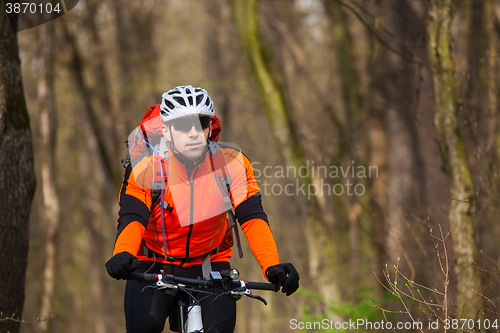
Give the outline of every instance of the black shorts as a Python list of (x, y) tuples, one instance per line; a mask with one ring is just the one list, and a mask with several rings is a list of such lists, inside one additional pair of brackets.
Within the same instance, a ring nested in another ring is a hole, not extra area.
[[(151, 282), (128, 280), (126, 285), (125, 296), (125, 307), (126, 327), (128, 333), (154, 333), (163, 332), (167, 316), (169, 319), (170, 329), (175, 332), (179, 331), (178, 326), (178, 296), (166, 296), (161, 290), (147, 289), (142, 293), (143, 288), (153, 283)], [(236, 301), (227, 295), (218, 297), (202, 294), (197, 297), (201, 304), (204, 327), (204, 332), (233, 333), (236, 320)], [(172, 265), (157, 263), (151, 268), (153, 261), (142, 261), (136, 272), (143, 273), (149, 269), (149, 273), (159, 273), (162, 268), (166, 274), (171, 274), (182, 277), (195, 278), (203, 276), (201, 265), (190, 267), (180, 267)], [(230, 264), (226, 262), (212, 262), (212, 270), (217, 271), (230, 269)], [(207, 290), (218, 294), (222, 291), (216, 288)]]

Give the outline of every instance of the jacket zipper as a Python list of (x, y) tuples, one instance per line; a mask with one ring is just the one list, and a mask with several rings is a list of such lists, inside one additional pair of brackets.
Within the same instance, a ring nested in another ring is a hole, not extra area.
[(189, 254), (190, 240), (193, 229), (193, 219), (194, 207), (193, 209), (194, 203), (194, 182), (196, 174), (198, 170), (198, 168), (190, 172), (194, 172), (192, 179), (190, 179), (190, 175), (188, 173), (188, 180), (190, 184), (190, 224), (186, 242), (186, 253), (185, 258), (183, 261), (183, 263), (189, 259)]

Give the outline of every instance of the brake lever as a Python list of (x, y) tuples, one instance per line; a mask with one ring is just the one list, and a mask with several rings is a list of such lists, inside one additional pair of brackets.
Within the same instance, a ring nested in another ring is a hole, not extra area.
[(156, 283), (152, 285), (149, 285), (143, 288), (142, 291), (143, 292), (148, 289), (159, 289), (159, 287)]
[(267, 305), (267, 301), (263, 298), (261, 296), (255, 295), (250, 294), (248, 295), (245, 294), (245, 296), (256, 299), (262, 302), (266, 305)]
[(143, 292), (148, 289), (156, 289), (160, 290), (167, 295), (172, 296), (176, 294), (178, 290), (178, 286), (177, 285), (166, 282), (163, 281), (163, 279), (159, 281), (152, 285), (147, 286), (142, 289), (142, 293)]
[(251, 291), (248, 289), (243, 290), (245, 291), (241, 291), (241, 288), (238, 288), (231, 291), (231, 293), (232, 296), (240, 296), (238, 297), (244, 296), (256, 299), (262, 302), (266, 305), (267, 305), (267, 301), (263, 298), (260, 296), (256, 295), (252, 295)]

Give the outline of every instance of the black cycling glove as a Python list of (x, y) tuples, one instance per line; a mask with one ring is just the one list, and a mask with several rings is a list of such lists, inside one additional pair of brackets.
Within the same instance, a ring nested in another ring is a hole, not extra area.
[(139, 267), (140, 263), (139, 259), (125, 251), (119, 253), (115, 255), (107, 261), (105, 265), (108, 273), (110, 276), (116, 279), (126, 279), (132, 271), (136, 270)]
[(289, 296), (297, 290), (299, 286), (299, 274), (291, 263), (284, 263), (269, 267), (266, 271), (266, 275), (269, 281), (273, 283), (277, 286), (277, 292), (282, 285), (282, 292)]

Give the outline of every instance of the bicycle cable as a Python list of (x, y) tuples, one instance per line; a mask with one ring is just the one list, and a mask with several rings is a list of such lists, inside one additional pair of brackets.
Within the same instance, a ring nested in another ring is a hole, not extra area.
[[(217, 329), (213, 326), (219, 324), (225, 321), (231, 314), (231, 307), (228, 300), (224, 298), (221, 298), (226, 304), (229, 310), (226, 315), (222, 320), (213, 322), (214, 323), (210, 323), (208, 316), (209, 311), (212, 306), (218, 298), (224, 295), (229, 295), (228, 292), (225, 292), (221, 294), (213, 294), (217, 296), (212, 300), (212, 301), (207, 308), (205, 315), (205, 322), (209, 323), (210, 327), (211, 328), (217, 333), (219, 333)], [(217, 318), (214, 319), (217, 320)], [(209, 332), (209, 330), (206, 331)]]
[[(213, 322), (210, 322), (208, 316), (209, 311), (212, 306), (218, 298), (224, 295), (229, 295), (229, 292), (225, 292), (220, 294), (213, 292), (198, 290), (194, 288), (188, 287), (183, 287), (176, 283), (170, 280), (166, 277), (164, 277), (165, 281), (177, 286), (178, 289), (188, 295), (194, 302), (190, 305), (194, 304), (199, 306), (203, 308), (201, 304), (201, 301), (211, 296), (215, 296), (212, 301), (207, 308), (204, 315), (205, 319), (204, 323), (208, 323), (209, 329), (213, 329), (217, 333), (219, 333), (217, 329), (213, 326), (225, 321), (230, 316), (231, 312), (231, 307), (228, 300), (221, 298), (226, 304), (229, 310), (226, 316), (221, 320)], [(199, 299), (192, 293), (202, 294), (206, 294), (206, 296)], [(204, 330), (207, 324), (204, 324)], [(188, 310), (188, 314), (192, 310)], [(206, 332), (210, 332), (207, 329)]]

